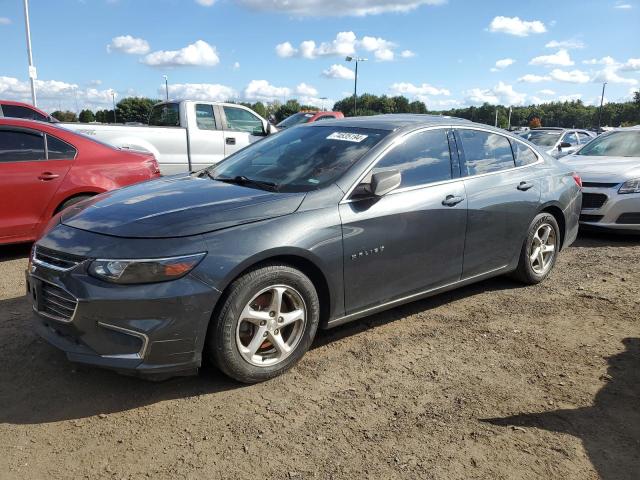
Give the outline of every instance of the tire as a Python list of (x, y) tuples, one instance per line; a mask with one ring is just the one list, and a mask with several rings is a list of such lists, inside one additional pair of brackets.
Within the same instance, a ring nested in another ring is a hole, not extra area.
[(56, 214), (64, 210), (69, 207), (87, 199), (92, 197), (94, 195), (79, 195), (68, 199), (59, 206), (54, 213), (55, 214)]
[[(534, 218), (529, 227), (526, 238), (522, 247), (517, 268), (512, 275), (516, 279), (526, 284), (533, 285), (541, 282), (549, 275), (553, 268), (557, 259), (561, 239), (560, 232), (557, 222), (554, 216), (543, 211)], [(542, 260), (540, 259), (538, 247), (541, 247), (543, 253)], [(548, 231), (547, 241), (539, 242), (544, 239), (544, 234)], [(549, 252), (548, 248), (553, 243), (554, 250)], [(530, 259), (537, 253), (535, 260)]]
[[(207, 341), (207, 353), (210, 361), (228, 376), (243, 383), (256, 383), (276, 377), (294, 366), (311, 346), (318, 327), (320, 315), (319, 299), (315, 287), (309, 278), (298, 270), (287, 265), (269, 264), (244, 274), (232, 283), (221, 300), (222, 305), (217, 314), (212, 320), (213, 324), (209, 329)], [(282, 299), (278, 308), (278, 298)]]

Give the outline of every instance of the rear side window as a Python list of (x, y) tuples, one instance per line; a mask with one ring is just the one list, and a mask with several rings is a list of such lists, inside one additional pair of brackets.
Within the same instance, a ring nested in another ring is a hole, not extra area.
[(49, 160), (70, 159), (74, 159), (76, 155), (76, 149), (69, 144), (57, 138), (47, 134), (47, 154)]
[(562, 139), (562, 142), (564, 142), (568, 143), (572, 145), (577, 145), (578, 141), (576, 133), (571, 132), (573, 133), (566, 133)]
[(520, 142), (511, 139), (511, 144), (513, 151), (516, 166), (523, 166), (531, 164), (537, 162), (538, 158), (531, 148)]
[(2, 105), (2, 111), (4, 116), (7, 117), (19, 118), (26, 119), (42, 121), (48, 121), (47, 117), (29, 108), (20, 106), (12, 105)]
[(464, 154), (463, 175), (468, 176), (489, 173), (513, 168), (515, 164), (509, 140), (505, 137), (501, 135), (482, 131), (466, 129), (459, 129), (458, 131), (461, 138)]
[(330, 120), (334, 119), (336, 118), (332, 115), (326, 115), (318, 117), (315, 121)]
[(243, 109), (225, 106), (223, 107), (227, 122), (228, 128), (231, 130), (248, 132), (255, 135), (263, 135), (263, 124), (261, 119), (247, 111)]
[(445, 129), (438, 129), (424, 131), (410, 136), (402, 143), (396, 146), (379, 161), (373, 171), (375, 173), (386, 170), (396, 169), (401, 172), (402, 180), (400, 188), (417, 186), (429, 183), (452, 179), (450, 151)]
[(44, 136), (40, 135), (23, 132), (11, 131), (0, 131), (0, 162), (13, 162), (26, 161), (45, 160)]
[(196, 115), (196, 119), (197, 127), (203, 130), (216, 130), (217, 128), (212, 105), (204, 104), (197, 104), (195, 108)]
[(581, 144), (585, 144), (589, 142), (594, 138), (592, 137), (586, 133), (582, 132), (578, 132), (578, 134), (580, 141)]
[(171, 103), (167, 104), (163, 104), (154, 106), (149, 117), (149, 126), (165, 126), (176, 127), (180, 126), (179, 109), (179, 104), (175, 103)]

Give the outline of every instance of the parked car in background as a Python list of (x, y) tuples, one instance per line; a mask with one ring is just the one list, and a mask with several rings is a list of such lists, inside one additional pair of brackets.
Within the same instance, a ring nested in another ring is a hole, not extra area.
[(161, 172), (166, 175), (196, 170), (215, 164), (227, 156), (264, 137), (278, 130), (250, 109), (241, 105), (225, 103), (186, 100), (177, 102), (166, 102), (155, 105), (150, 114), (148, 126), (135, 126), (69, 123), (62, 124), (65, 128), (83, 133), (120, 148), (147, 151), (153, 154), (160, 164)]
[(339, 119), (344, 118), (344, 116), (341, 112), (327, 111), (304, 111), (291, 115), (276, 125), (276, 127), (280, 130), (297, 125), (319, 121)]
[[(250, 383), (275, 377), (294, 365), (311, 345), (318, 327), (333, 327), (388, 308), (508, 272), (526, 284), (535, 284), (547, 278), (560, 252), (576, 239), (581, 196), (579, 182), (570, 168), (537, 151), (530, 143), (506, 131), (449, 117), (418, 115), (384, 115), (319, 122), (286, 130), (253, 145), (208, 169), (113, 191), (66, 210), (34, 247), (27, 282), (36, 315), (35, 328), (42, 336), (67, 353), (68, 359), (140, 374), (192, 374), (205, 358), (234, 379)], [(55, 258), (59, 269), (47, 266)]]
[(27, 103), (5, 100), (0, 100), (0, 118), (5, 117), (26, 119), (31, 120), (35, 120), (52, 123), (59, 123), (58, 120), (45, 112)]
[(0, 118), (0, 244), (34, 241), (55, 213), (93, 195), (124, 186), (158, 177), (159, 173), (158, 165), (152, 154), (121, 150), (48, 123), (16, 119)]
[(595, 133), (582, 129), (568, 129), (560, 128), (547, 127), (543, 128), (535, 128), (519, 134), (524, 138), (536, 145), (550, 155), (556, 158), (559, 158), (574, 152), (583, 145), (589, 142), (596, 137)]
[(580, 174), (583, 181), (583, 200), (580, 221), (583, 226), (640, 232), (640, 127), (617, 129), (601, 135), (579, 150), (576, 154), (565, 157), (561, 160)]

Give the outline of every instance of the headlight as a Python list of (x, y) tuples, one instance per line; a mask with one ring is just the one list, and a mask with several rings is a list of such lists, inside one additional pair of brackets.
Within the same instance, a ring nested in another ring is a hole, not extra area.
[(618, 191), (619, 194), (640, 193), (640, 178), (632, 179), (627, 181), (622, 185)]
[(131, 260), (127, 259), (97, 259), (91, 263), (88, 270), (91, 275), (105, 281), (122, 284), (134, 284), (162, 282), (177, 279), (187, 274), (203, 259), (206, 253), (200, 253), (191, 255), (165, 258)]

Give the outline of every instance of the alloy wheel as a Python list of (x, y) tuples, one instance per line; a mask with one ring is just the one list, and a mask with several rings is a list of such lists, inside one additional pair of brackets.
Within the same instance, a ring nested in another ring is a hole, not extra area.
[(556, 253), (557, 243), (557, 239), (555, 230), (551, 224), (547, 223), (542, 223), (537, 229), (530, 247), (529, 254), (529, 259), (531, 267), (536, 274), (541, 275), (545, 274), (550, 268), (553, 262)]

